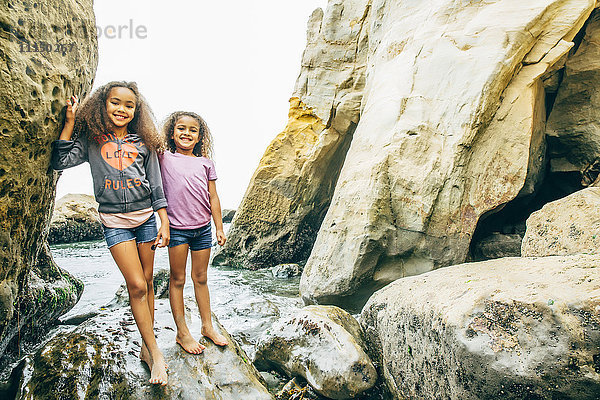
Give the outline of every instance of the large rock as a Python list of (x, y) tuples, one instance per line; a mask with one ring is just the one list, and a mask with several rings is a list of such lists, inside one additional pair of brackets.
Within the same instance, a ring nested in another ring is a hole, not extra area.
[(506, 257), (517, 257), (521, 256), (522, 235), (516, 234), (502, 234), (498, 232), (494, 232), (483, 238), (473, 245), (473, 259), (477, 261), (499, 258)]
[(75, 242), (91, 240), (98, 240), (104, 238), (102, 226), (97, 211), (98, 205), (93, 196), (84, 194), (67, 194), (57, 201), (54, 208), (48, 235), (48, 241), (50, 244)]
[(547, 123), (547, 131), (549, 148), (552, 159), (551, 166), (553, 170), (562, 172), (569, 171), (578, 171), (600, 158), (600, 10), (595, 10), (586, 26), (585, 35), (575, 54), (568, 59), (560, 87)]
[(71, 332), (57, 335), (44, 348), (28, 359), (22, 375), (17, 399), (54, 399), (58, 398), (79, 399), (97, 398), (118, 399), (154, 399), (259, 400), (273, 399), (263, 384), (263, 380), (245, 354), (213, 316), (215, 327), (226, 336), (230, 344), (222, 349), (200, 335), (201, 324), (197, 313), (191, 313), (190, 330), (206, 348), (201, 355), (193, 355), (185, 352), (175, 342), (175, 333), (169, 307), (168, 300), (156, 300), (156, 324), (157, 342), (163, 353), (169, 368), (169, 382), (166, 388), (154, 387), (147, 382), (151, 374), (138, 358), (140, 338), (132, 316), (128, 308), (121, 308), (95, 317)]
[(517, 197), (533, 193), (540, 183), (544, 165), (545, 145), (544, 136), (546, 112), (543, 78), (560, 63), (573, 45), (572, 41), (596, 5), (594, 0), (459, 2), (451, 0), (411, 2), (380, 0), (372, 3), (369, 21), (369, 62), (361, 115), (329, 208), (302, 276), (300, 293), (307, 302), (360, 303), (372, 291), (399, 278), (462, 262), (467, 258), (471, 238), (482, 215), (498, 210)]
[(308, 24), (307, 45), (302, 61), (302, 66), (290, 104), (288, 125), (271, 143), (264, 154), (233, 220), (227, 243), (214, 258), (214, 264), (237, 265), (251, 268), (268, 267), (281, 263), (294, 262), (307, 259), (328, 206), (343, 162), (355, 128), (358, 121), (365, 79), (367, 28), (365, 23), (369, 8), (366, 0), (335, 0), (329, 2), (326, 13), (318, 8), (311, 16)]
[(352, 398), (373, 387), (377, 379), (377, 373), (371, 361), (363, 349), (364, 345), (360, 325), (352, 316), (343, 310), (332, 306), (309, 306), (300, 310), (290, 317), (277, 321), (258, 342), (255, 362), (259, 368), (275, 368), (282, 371), (290, 377), (301, 376), (320, 394), (333, 399), (347, 399)]
[[(22, 327), (41, 326), (56, 317), (56, 308), (47, 309), (46, 298), (38, 295), (37, 288), (44, 287), (51, 292), (64, 290), (70, 294), (61, 297), (71, 299), (58, 308), (63, 310), (73, 305), (81, 284), (56, 267), (43, 248), (54, 200), (56, 175), (50, 167), (50, 144), (57, 136), (60, 124), (60, 114), (67, 97), (75, 93), (83, 95), (91, 89), (97, 63), (97, 43), (92, 0), (76, 1), (52, 0), (47, 2), (25, 2), (9, 1), (3, 2), (0, 23), (2, 30), (0, 37), (0, 234), (0, 357), (4, 356), (7, 348), (15, 348), (18, 344), (12, 339), (31, 331)], [(57, 43), (61, 43), (65, 46), (55, 51)], [(51, 53), (46, 46), (42, 42), (53, 46)], [(40, 261), (39, 254), (46, 254)]]
[(540, 210), (531, 214), (527, 221), (527, 229), (522, 244), (522, 256), (531, 256), (567, 255), (579, 253), (600, 253), (600, 220), (599, 216), (600, 204), (600, 187), (590, 187), (574, 193), (562, 199), (547, 204)]
[(506, 258), (444, 268), (418, 276), (400, 279), (375, 293), (363, 308), (361, 321), (369, 348), (376, 357), (389, 388), (396, 398), (424, 399), (600, 399), (600, 287), (597, 282), (600, 275), (600, 256), (577, 256), (532, 258)]

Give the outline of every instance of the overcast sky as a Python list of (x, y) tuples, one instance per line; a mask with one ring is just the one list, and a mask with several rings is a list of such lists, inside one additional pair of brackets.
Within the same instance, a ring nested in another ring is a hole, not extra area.
[[(269, 142), (285, 127), (289, 104), (295, 81), (300, 71), (301, 56), (306, 44), (306, 29), (309, 16), (317, 8), (325, 8), (328, 0), (257, 0), (253, 1), (233, 0), (225, 2), (171, 0), (166, 2), (98, 0), (93, 3), (99, 30), (99, 61), (94, 88), (113, 80), (132, 80), (137, 82), (141, 92), (147, 98), (159, 122), (174, 110), (192, 110), (205, 118), (214, 137), (214, 157), (218, 174), (217, 187), (223, 208), (237, 208), (247, 187), (249, 180)], [(58, 184), (57, 199), (68, 193), (93, 193), (88, 163), (65, 171)], [(121, 29), (121, 35), (110, 26), (128, 26)]]

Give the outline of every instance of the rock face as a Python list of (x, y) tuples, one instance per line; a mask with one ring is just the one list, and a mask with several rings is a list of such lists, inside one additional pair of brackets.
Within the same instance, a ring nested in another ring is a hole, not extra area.
[(48, 235), (48, 241), (50, 244), (75, 242), (91, 240), (98, 240), (104, 238), (102, 226), (98, 214), (97, 209), (98, 205), (93, 196), (82, 194), (68, 194), (57, 201), (54, 208)]
[(553, 170), (562, 171), (578, 171), (600, 158), (600, 10), (595, 10), (586, 26), (585, 35), (582, 41), (574, 55), (568, 59), (564, 73), (551, 114), (548, 119), (547, 130), (549, 147), (552, 160), (551, 166)]
[(236, 212), (236, 210), (227, 209), (223, 209), (222, 212), (222, 220), (224, 223), (228, 223), (232, 221), (234, 216)]
[(377, 357), (389, 388), (396, 398), (494, 399), (597, 399), (600, 395), (600, 288), (597, 283), (600, 272), (600, 258), (596, 256), (577, 256), (532, 258), (507, 258), (454, 266), (413, 277), (400, 279), (375, 293), (364, 307), (361, 320), (369, 350)]
[(299, 311), (292, 317), (280, 320), (273, 325), (259, 341), (255, 358), (256, 365), (260, 368), (272, 367), (281, 370), (289, 376), (301, 376), (306, 379), (312, 388), (323, 396), (334, 399), (350, 399), (373, 387), (377, 379), (377, 373), (371, 361), (363, 350), (364, 345), (360, 325), (351, 315), (341, 309), (331, 306), (308, 306)]
[(517, 257), (521, 256), (522, 235), (516, 234), (503, 234), (495, 232), (477, 242), (473, 251), (473, 258), (476, 260), (483, 260), (500, 258), (505, 257)]
[[(83, 95), (91, 89), (97, 63), (97, 45), (92, 0), (84, 0), (76, 2), (60, 0), (45, 2), (19, 2), (10, 0), (4, 3), (0, 18), (2, 29), (0, 37), (0, 94), (0, 129), (2, 137), (0, 144), (0, 356), (17, 344), (12, 340), (20, 330), (22, 336), (29, 328), (31, 321), (35, 319), (35, 326), (42, 326), (73, 305), (81, 288), (81, 284), (54, 265), (49, 254), (44, 248), (46, 234), (54, 199), (56, 175), (50, 168), (50, 144), (57, 136), (60, 123), (60, 112), (68, 96), (76, 93)], [(54, 307), (38, 294), (56, 292)]]
[[(71, 399), (104, 398), (127, 399), (191, 399), (223, 400), (272, 399), (257, 371), (240, 348), (213, 316), (213, 322), (216, 328), (227, 337), (230, 344), (223, 349), (203, 338), (199, 341), (207, 347), (201, 355), (194, 355), (184, 352), (175, 342), (175, 333), (169, 307), (168, 300), (157, 300), (156, 323), (157, 340), (169, 367), (169, 383), (165, 389), (154, 387), (147, 382), (151, 374), (139, 359), (139, 335), (129, 308), (121, 308), (98, 316), (88, 321), (70, 333), (58, 335), (27, 361), (16, 399), (46, 399), (67, 398)], [(189, 326), (195, 337), (200, 338), (200, 320), (195, 313)]]
[(289, 120), (287, 126), (270, 144), (252, 178), (243, 200), (234, 217), (227, 242), (215, 257), (213, 263), (217, 264), (238, 265), (252, 268), (269, 267), (280, 263), (295, 262), (307, 259), (326, 211), (352, 136), (358, 122), (365, 80), (367, 32), (365, 24), (368, 12), (367, 0), (330, 1), (325, 15), (319, 8), (312, 15), (308, 24), (308, 43), (302, 59), (302, 67), (290, 104)]
[(540, 210), (532, 214), (527, 221), (527, 229), (522, 245), (522, 256), (537, 256), (566, 255), (580, 253), (599, 253), (600, 245), (600, 219), (598, 213), (600, 206), (600, 187), (590, 187), (559, 200), (547, 204)]
[(470, 240), (482, 216), (500, 209), (515, 198), (532, 194), (540, 184), (545, 162), (545, 104), (544, 79), (561, 66), (575, 38), (596, 5), (594, 0), (553, 0), (515, 3), (505, 1), (462, 3), (447, 1), (406, 2), (384, 0), (373, 2), (367, 22), (369, 62), (360, 118), (329, 208), (302, 276), (301, 293), (307, 302), (358, 303), (374, 290), (396, 279), (465, 261), (469, 252)]

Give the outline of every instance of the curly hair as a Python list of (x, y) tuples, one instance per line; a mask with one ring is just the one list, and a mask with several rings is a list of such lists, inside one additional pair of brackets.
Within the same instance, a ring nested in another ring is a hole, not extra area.
[(111, 89), (117, 87), (121, 87), (129, 89), (135, 94), (136, 100), (136, 105), (133, 119), (127, 126), (127, 131), (135, 133), (141, 137), (145, 145), (152, 150), (160, 150), (163, 143), (160, 137), (154, 121), (154, 116), (146, 100), (140, 95), (136, 82), (117, 81), (113, 81), (104, 85), (99, 88), (83, 101), (76, 113), (74, 131), (86, 135), (88, 139), (92, 140), (100, 137), (110, 131), (110, 124), (106, 109), (106, 101)]
[(178, 111), (170, 114), (165, 120), (163, 124), (162, 131), (163, 137), (166, 143), (166, 148), (173, 153), (176, 151), (176, 146), (173, 137), (173, 135), (176, 123), (181, 117), (186, 116), (190, 117), (196, 120), (200, 128), (199, 136), (200, 140), (194, 147), (192, 151), (193, 154), (198, 157), (203, 156), (207, 158), (211, 158), (213, 151), (212, 144), (213, 146), (213, 140), (209, 129), (204, 119), (194, 112)]

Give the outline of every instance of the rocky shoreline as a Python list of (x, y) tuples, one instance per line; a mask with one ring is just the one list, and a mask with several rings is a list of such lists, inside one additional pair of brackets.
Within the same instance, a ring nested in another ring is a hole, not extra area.
[[(595, 0), (549, 0), (541, 2), (426, 2), (329, 0), (326, 10), (316, 9), (309, 20), (307, 45), (291, 102), (288, 124), (267, 149), (232, 222), (227, 243), (214, 257), (214, 264), (256, 269), (275, 266), (268, 279), (286, 279), (301, 272), (300, 295), (307, 306), (273, 321), (270, 326), (244, 326), (240, 330), (263, 330), (252, 361), (234, 341), (225, 349), (210, 346), (201, 358), (185, 354), (174, 343), (167, 300), (157, 299), (157, 334), (171, 369), (172, 382), (164, 390), (144, 384), (149, 375), (137, 357), (136, 330), (122, 296), (99, 313), (73, 320), (78, 326), (52, 338), (24, 360), (12, 377), (19, 384), (9, 389), (18, 399), (119, 397), (130, 398), (298, 399), (302, 398), (453, 399), (600, 399), (600, 242), (598, 163), (600, 154), (600, 3)], [(84, 240), (98, 233), (88, 205), (85, 210), (60, 202), (53, 228), (49, 228), (56, 176), (48, 167), (50, 143), (60, 124), (60, 99), (75, 88), (82, 93), (90, 89), (98, 56), (91, 1), (67, 4), (56, 0), (57, 8), (83, 20), (82, 44), (65, 59), (53, 59), (52, 74), (40, 72), (38, 63), (19, 53), (14, 37), (1, 37), (5, 63), (18, 66), (1, 82), (7, 113), (3, 113), (0, 176), (0, 354), (5, 362), (23, 349), (23, 342), (36, 342), (81, 296), (82, 284), (53, 264), (46, 241)], [(5, 16), (11, 36), (21, 24), (49, 24), (63, 19), (63, 14), (26, 13), (20, 3)], [(356, 319), (335, 305), (361, 311)], [(195, 328), (199, 327), (197, 313), (190, 312)]]
[(98, 206), (93, 196), (82, 194), (68, 194), (57, 200), (53, 212), (48, 234), (48, 244), (70, 243), (93, 240), (99, 240), (104, 238), (102, 226), (98, 214)]

